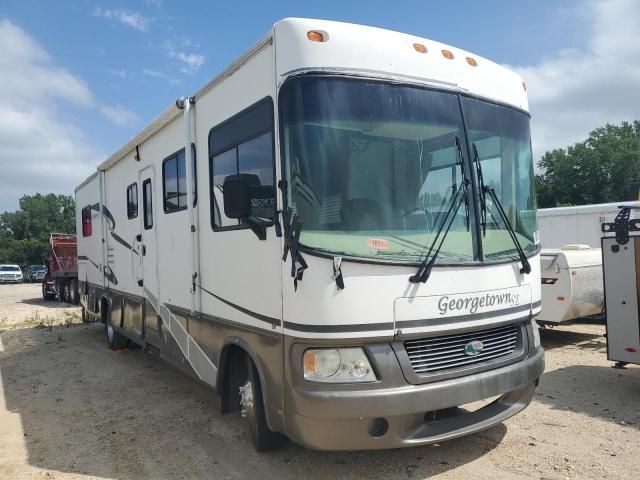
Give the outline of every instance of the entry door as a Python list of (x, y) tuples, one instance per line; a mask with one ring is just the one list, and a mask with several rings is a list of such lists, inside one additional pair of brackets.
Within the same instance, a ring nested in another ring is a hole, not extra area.
[(158, 321), (157, 314), (159, 293), (158, 288), (157, 236), (157, 186), (153, 167), (147, 167), (139, 172), (139, 183), (141, 187), (142, 210), (140, 243), (139, 247), (141, 266), (141, 277), (138, 282), (142, 295), (145, 299), (144, 316), (144, 336), (158, 331)]

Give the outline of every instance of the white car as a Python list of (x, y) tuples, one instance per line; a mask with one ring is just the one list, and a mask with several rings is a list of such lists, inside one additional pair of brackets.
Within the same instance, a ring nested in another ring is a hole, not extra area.
[(23, 273), (21, 269), (18, 265), (4, 264), (6, 265), (0, 265), (0, 283), (23, 283)]

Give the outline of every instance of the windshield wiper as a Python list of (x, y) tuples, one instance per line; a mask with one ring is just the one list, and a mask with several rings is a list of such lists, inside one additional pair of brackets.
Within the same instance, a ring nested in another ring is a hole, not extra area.
[(486, 195), (488, 194), (496, 208), (505, 225), (507, 231), (517, 250), (522, 266), (519, 273), (528, 274), (531, 272), (531, 266), (510, 222), (508, 217), (493, 187), (485, 185), (483, 180), (482, 169), (478, 152), (476, 145), (472, 143), (477, 179), (480, 190), (481, 222), (483, 229), (483, 237), (486, 233), (487, 215)]
[(438, 229), (434, 238), (423, 261), (420, 265), (416, 273), (409, 278), (410, 283), (426, 282), (430, 276), (433, 267), (447, 235), (452, 225), (460, 206), (464, 203), (466, 211), (466, 221), (467, 231), (469, 228), (469, 209), (468, 186), (468, 180), (465, 173), (464, 158), (458, 135), (455, 139), (458, 150), (459, 156), (458, 164), (461, 170), (462, 184), (460, 189), (454, 179), (452, 187), (452, 193), (447, 210), (439, 225)]

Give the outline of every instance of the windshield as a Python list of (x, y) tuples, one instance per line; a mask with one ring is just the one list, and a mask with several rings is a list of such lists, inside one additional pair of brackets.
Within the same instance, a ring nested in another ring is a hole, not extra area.
[(20, 268), (16, 266), (0, 266), (0, 271), (11, 272), (19, 272), (20, 270)]
[[(397, 261), (418, 262), (422, 260), (435, 235), (453, 192), (453, 185), (461, 186), (461, 173), (456, 138), (460, 141), (465, 158), (468, 151), (459, 96), (455, 93), (430, 90), (413, 86), (342, 77), (303, 76), (287, 81), (280, 94), (287, 205), (301, 220), (300, 245), (331, 254)], [(439, 263), (479, 261), (478, 240), (475, 236), (473, 199), (471, 197), (469, 230), (464, 205), (459, 209), (439, 255)], [(492, 232), (488, 230), (484, 241), (492, 245), (490, 259), (513, 255), (514, 243), (502, 242), (503, 227), (499, 224)], [(478, 141), (489, 139), (483, 129), (496, 128), (477, 120)], [(529, 232), (535, 225), (535, 212), (530, 226), (524, 226), (526, 215), (516, 215), (520, 220), (518, 232)], [(532, 172), (518, 178), (529, 195), (532, 188)], [(521, 206), (517, 199), (512, 203), (503, 195), (506, 210)], [(514, 160), (503, 147), (501, 161), (506, 165)], [(528, 133), (528, 117), (513, 111), (525, 119)], [(494, 130), (494, 136), (509, 136)], [(513, 186), (514, 191), (521, 187), (517, 182)], [(521, 175), (521, 168), (513, 173)]]
[[(460, 184), (461, 177), (455, 136), (463, 140), (464, 134), (457, 95), (422, 89), (362, 80), (308, 77), (291, 80), (281, 94), (288, 205), (300, 218), (302, 225), (300, 243), (305, 246), (341, 255), (415, 261), (420, 260), (433, 237), (452, 193), (452, 183)], [(460, 209), (440, 253), (442, 259), (453, 261), (473, 260), (474, 251), (471, 233), (467, 230), (464, 209)]]
[[(533, 164), (530, 140), (529, 117), (523, 113), (509, 108), (470, 98), (462, 97), (462, 103), (468, 135), (468, 140), (476, 145), (485, 185), (494, 189), (525, 253), (529, 253), (535, 250), (537, 246), (534, 237), (536, 231), (535, 194), (533, 178)], [(515, 255), (517, 250), (497, 211), (497, 207), (487, 200), (486, 232), (482, 238), (483, 253), (485, 258), (489, 260)]]

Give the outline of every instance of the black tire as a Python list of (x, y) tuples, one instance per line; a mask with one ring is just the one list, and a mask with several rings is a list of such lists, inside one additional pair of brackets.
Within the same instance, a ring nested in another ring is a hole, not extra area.
[(56, 296), (58, 300), (60, 303), (64, 303), (64, 283), (60, 281), (55, 282), (56, 290)]
[(80, 297), (78, 289), (78, 281), (76, 280), (71, 280), (69, 283), (69, 302), (74, 305), (78, 305), (80, 301)]
[(105, 322), (105, 338), (107, 342), (108, 347), (112, 350), (117, 350), (122, 349), (127, 347), (129, 339), (115, 330), (110, 322)]
[(123, 335), (116, 331), (111, 322), (110, 318), (110, 314), (107, 301), (103, 299), (101, 303), (100, 313), (102, 322), (104, 325), (105, 339), (109, 348), (112, 350), (118, 350), (127, 347), (129, 340)]
[(285, 442), (285, 438), (282, 434), (270, 430), (266, 422), (264, 404), (259, 377), (257, 369), (251, 359), (247, 355), (247, 360), (248, 376), (247, 381), (240, 389), (241, 414), (248, 421), (254, 446), (257, 452), (265, 452), (275, 450), (281, 448)]
[(43, 298), (45, 301), (49, 301), (53, 299), (55, 297), (48, 293), (47, 294), (46, 287), (46, 282), (43, 282), (42, 285), (42, 294)]
[(65, 302), (68, 303), (72, 303), (71, 300), (71, 291), (70, 282), (65, 280), (63, 290), (64, 294), (63, 297)]

